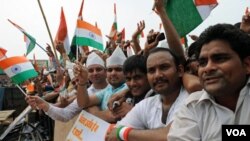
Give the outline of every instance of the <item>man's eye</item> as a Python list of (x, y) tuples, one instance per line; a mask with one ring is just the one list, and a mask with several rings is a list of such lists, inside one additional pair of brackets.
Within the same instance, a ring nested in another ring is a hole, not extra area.
[(207, 60), (205, 59), (199, 59), (198, 62), (199, 62), (199, 66), (202, 67), (206, 66), (207, 62)]
[(217, 63), (222, 62), (223, 62), (227, 60), (228, 60), (229, 57), (225, 56), (216, 56), (214, 57), (213, 58), (214, 62), (219, 62)]
[(150, 73), (154, 73), (154, 69), (148, 69), (147, 72)]

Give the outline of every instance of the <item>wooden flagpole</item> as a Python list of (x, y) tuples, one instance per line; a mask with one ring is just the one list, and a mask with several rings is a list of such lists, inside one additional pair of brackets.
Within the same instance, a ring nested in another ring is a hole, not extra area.
[(51, 42), (55, 56), (58, 61), (58, 58), (55, 47), (53, 41), (49, 27), (45, 16), (44, 12), (42, 8), (42, 6), (40, 2), (40, 0), (37, 0), (42, 14), (47, 28), (47, 32), (48, 31)]

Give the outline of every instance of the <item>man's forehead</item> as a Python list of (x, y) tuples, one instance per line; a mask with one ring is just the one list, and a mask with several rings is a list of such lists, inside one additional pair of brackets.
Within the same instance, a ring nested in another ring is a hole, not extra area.
[(130, 72), (128, 72), (124, 75), (128, 76), (132, 76), (141, 75), (145, 75), (147, 74), (138, 69), (136, 69)]
[(102, 68), (105, 68), (101, 65), (97, 64), (94, 64), (87, 67), (87, 69)]
[(230, 48), (229, 44), (221, 44), (224, 42), (212, 42), (209, 44), (205, 44), (201, 49), (200, 53), (199, 58), (207, 56), (211, 56), (223, 54), (236, 54), (236, 52), (235, 52)]
[(110, 69), (115, 68), (123, 68), (123, 66), (121, 65), (110, 65), (112, 66), (108, 66), (107, 69), (112, 68)]

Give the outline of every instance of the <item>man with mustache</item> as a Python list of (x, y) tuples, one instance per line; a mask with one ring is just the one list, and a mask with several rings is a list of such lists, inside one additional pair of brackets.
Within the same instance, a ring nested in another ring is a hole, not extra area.
[[(125, 136), (129, 141), (146, 140), (159, 140), (166, 139), (167, 135), (163, 136), (152, 136), (151, 132), (147, 129), (152, 129), (161, 133), (166, 134), (167, 130), (166, 126), (170, 126), (175, 114), (179, 109), (180, 106), (183, 105), (184, 101), (188, 96), (188, 94), (182, 85), (182, 80), (181, 78), (184, 72), (183, 65), (180, 64), (179, 59), (170, 49), (158, 47), (150, 51), (147, 60), (147, 76), (149, 83), (151, 87), (158, 95), (151, 97), (145, 99), (138, 103), (134, 107), (122, 120), (117, 123), (117, 127), (116, 131), (111, 132), (106, 139), (109, 141), (118, 140), (116, 139), (124, 140), (123, 136), (123, 132), (128, 132)], [(115, 133), (122, 136), (114, 136)], [(126, 125), (128, 127), (122, 127)], [(134, 130), (139, 129), (141, 130)]]
[(250, 38), (248, 34), (229, 24), (218, 24), (208, 28), (202, 33), (197, 41), (199, 61), (198, 76), (205, 91), (196, 92), (190, 95), (185, 104), (177, 113), (174, 121), (171, 126), (168, 136), (168, 141), (185, 140), (190, 140), (194, 141), (201, 140), (222, 140), (222, 125), (238, 124), (250, 124), (250, 92), (249, 94), (250, 86), (249, 74), (250, 72)]

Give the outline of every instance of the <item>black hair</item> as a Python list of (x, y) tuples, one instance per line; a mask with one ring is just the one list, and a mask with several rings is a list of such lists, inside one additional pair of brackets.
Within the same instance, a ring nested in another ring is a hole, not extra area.
[[(195, 42), (193, 42), (188, 48), (187, 54), (188, 58), (193, 57), (191, 56), (198, 54), (196, 53), (197, 51), (197, 43)], [(197, 56), (194, 57), (197, 59)]]
[(180, 57), (177, 56), (171, 49), (162, 47), (157, 47), (151, 50), (150, 51), (148, 56), (149, 56), (154, 53), (161, 52), (163, 51), (168, 52), (173, 56), (175, 65), (176, 65), (176, 67), (180, 65)]
[(135, 71), (138, 70), (146, 74), (147, 73), (146, 64), (146, 57), (142, 55), (133, 55), (129, 57), (128, 57), (124, 63), (123, 66), (123, 70), (124, 74), (130, 73)]
[(232, 25), (228, 24), (216, 24), (216, 25), (208, 27), (205, 31), (203, 31), (197, 41), (197, 56), (201, 55), (200, 54), (201, 49), (203, 46), (203, 45), (208, 43), (214, 40), (220, 40), (228, 42), (232, 50), (236, 52), (240, 58), (242, 60), (248, 56), (250, 56), (250, 37), (247, 33)]

